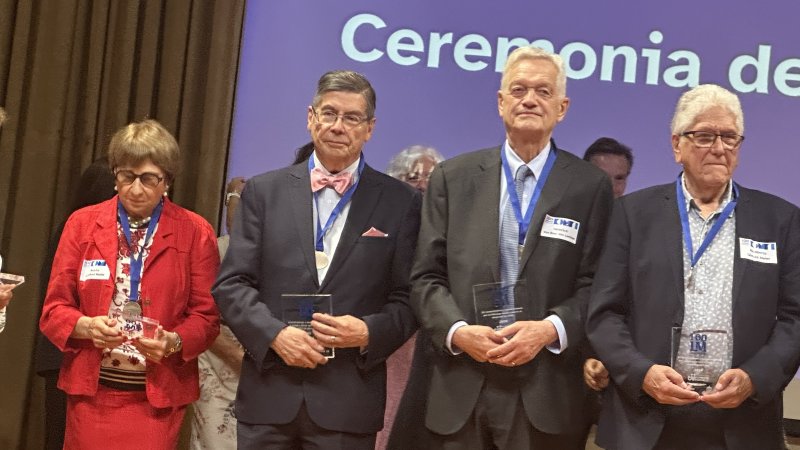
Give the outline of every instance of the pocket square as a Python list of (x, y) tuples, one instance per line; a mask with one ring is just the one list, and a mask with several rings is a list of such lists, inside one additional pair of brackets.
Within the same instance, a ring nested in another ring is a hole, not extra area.
[(388, 237), (388, 234), (374, 227), (370, 227), (370, 229), (363, 233), (361, 236), (372, 237)]

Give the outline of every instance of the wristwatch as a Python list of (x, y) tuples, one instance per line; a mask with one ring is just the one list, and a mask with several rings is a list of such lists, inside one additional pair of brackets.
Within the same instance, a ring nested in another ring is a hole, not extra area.
[(172, 332), (175, 334), (176, 338), (173, 346), (167, 350), (167, 354), (166, 352), (165, 358), (170, 356), (178, 352), (182, 349), (182, 339), (180, 335), (176, 332)]
[(228, 206), (229, 202), (232, 197), (239, 198), (241, 197), (241, 194), (238, 192), (233, 191), (235, 192), (229, 192), (226, 194), (225, 201), (225, 206)]

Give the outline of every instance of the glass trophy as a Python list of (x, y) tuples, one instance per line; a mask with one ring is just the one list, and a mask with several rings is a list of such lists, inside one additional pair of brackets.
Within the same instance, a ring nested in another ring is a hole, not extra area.
[[(318, 312), (323, 313), (332, 314), (332, 296), (329, 294), (281, 294), (282, 319), (287, 325), (295, 327), (307, 332), (310, 336), (314, 337), (311, 323), (313, 314)], [(335, 354), (335, 348), (326, 347), (322, 355), (329, 359), (334, 358)]]
[(0, 285), (6, 285), (11, 287), (9, 288), (5, 288), (6, 290), (10, 290), (17, 286), (22, 284), (25, 280), (24, 276), (5, 273), (0, 273)]
[(727, 331), (711, 329), (686, 330), (681, 327), (672, 327), (671, 367), (681, 374), (686, 382), (698, 393), (707, 393), (713, 391), (713, 387), (721, 375), (730, 368), (731, 363), (728, 357), (729, 353), (730, 337)]
[(473, 286), (473, 295), (476, 321), (478, 325), (482, 325), (499, 330), (519, 320), (529, 320), (528, 312), (524, 306), (524, 280), (519, 280), (513, 284), (501, 283), (494, 283), (478, 284)]

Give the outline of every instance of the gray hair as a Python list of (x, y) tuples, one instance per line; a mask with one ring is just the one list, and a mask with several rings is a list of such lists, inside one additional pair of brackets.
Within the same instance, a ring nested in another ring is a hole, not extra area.
[(141, 122), (135, 122), (127, 125), (116, 132), (113, 136), (109, 145), (108, 154), (109, 164), (112, 170), (125, 165), (135, 166), (144, 163), (148, 160), (165, 172), (169, 182), (173, 181), (180, 169), (180, 154), (178, 144), (173, 135), (157, 121), (149, 119)]
[(561, 96), (566, 96), (566, 87), (567, 81), (565, 65), (563, 60), (560, 55), (551, 52), (537, 47), (524, 46), (516, 49), (509, 54), (505, 64), (501, 81), (501, 89), (508, 88), (507, 74), (511, 68), (523, 60), (534, 60), (539, 59), (549, 61), (557, 67), (556, 87), (557, 93)]
[(386, 173), (394, 178), (404, 181), (406, 177), (412, 169), (415, 162), (421, 158), (426, 157), (431, 159), (437, 164), (445, 160), (442, 154), (432, 147), (417, 145), (413, 145), (402, 150), (391, 159), (387, 168)]
[(678, 101), (671, 124), (671, 134), (680, 135), (693, 125), (697, 117), (713, 107), (721, 107), (730, 111), (735, 117), (736, 126), (740, 134), (744, 134), (744, 124), (742, 107), (738, 97), (733, 93), (717, 85), (711, 84), (705, 84), (697, 86), (682, 94)]
[(319, 79), (316, 92), (311, 104), (315, 107), (319, 105), (322, 95), (328, 92), (348, 92), (360, 94), (364, 97), (367, 106), (366, 113), (368, 119), (373, 119), (376, 107), (376, 94), (370, 83), (364, 75), (353, 71), (345, 70), (328, 71)]

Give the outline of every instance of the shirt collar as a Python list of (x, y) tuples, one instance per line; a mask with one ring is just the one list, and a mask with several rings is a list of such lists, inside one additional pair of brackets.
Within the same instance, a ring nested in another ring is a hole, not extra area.
[[(355, 183), (358, 178), (358, 167), (360, 160), (364, 155), (360, 155), (353, 163), (338, 173), (347, 172), (352, 173), (353, 177), (352, 183)], [(316, 150), (312, 153), (312, 157), (314, 161), (314, 167), (322, 170), (324, 174), (328, 175), (332, 175), (322, 164), (318, 158)]]
[[(691, 194), (687, 189), (686, 182), (685, 173), (681, 173), (681, 186), (684, 194), (685, 200), (685, 207), (688, 213), (690, 212), (693, 206), (696, 207), (696, 204)], [(721, 212), (728, 203), (732, 200), (733, 192), (733, 183), (732, 178), (729, 182), (725, 192), (723, 196), (723, 199), (714, 214)]]
[[(551, 143), (548, 141), (547, 145), (541, 150), (537, 156), (527, 163), (527, 165), (531, 170), (536, 180), (539, 179), (551, 149)], [(506, 140), (503, 146), (503, 150), (505, 153), (512, 175), (517, 173), (517, 171), (522, 165), (526, 164), (512, 149), (507, 139)]]

